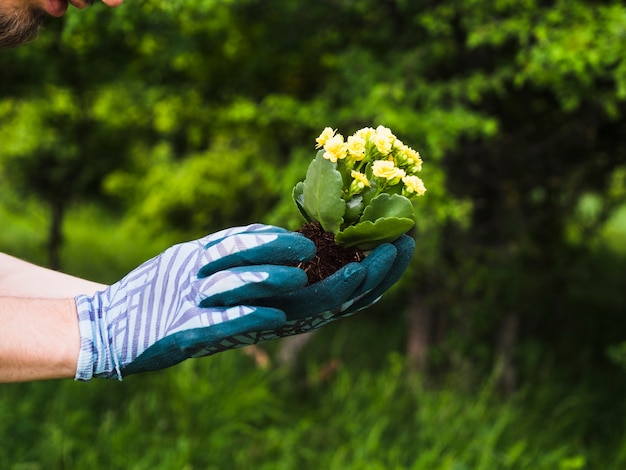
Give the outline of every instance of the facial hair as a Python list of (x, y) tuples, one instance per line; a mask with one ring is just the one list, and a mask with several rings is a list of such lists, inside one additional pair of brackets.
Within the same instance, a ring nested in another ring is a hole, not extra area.
[(4, 12), (0, 11), (0, 47), (15, 47), (35, 39), (46, 14), (38, 10), (28, 10), (23, 13), (16, 11)]

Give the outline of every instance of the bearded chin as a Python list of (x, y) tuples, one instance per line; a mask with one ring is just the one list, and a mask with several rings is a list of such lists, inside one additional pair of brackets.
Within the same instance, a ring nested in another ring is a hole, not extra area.
[(0, 11), (0, 47), (14, 47), (31, 41), (36, 38), (42, 23), (46, 17), (46, 13), (36, 10), (20, 14), (14, 12), (7, 14)]

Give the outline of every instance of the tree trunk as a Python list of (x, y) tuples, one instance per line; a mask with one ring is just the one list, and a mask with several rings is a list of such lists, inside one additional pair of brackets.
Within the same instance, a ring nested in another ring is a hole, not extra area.
[(60, 270), (61, 268), (60, 252), (63, 242), (63, 236), (62, 229), (65, 212), (65, 207), (62, 201), (51, 201), (50, 205), (51, 213), (47, 248), (48, 262), (50, 268), (56, 270)]
[(407, 356), (410, 368), (422, 372), (426, 370), (428, 363), (428, 352), (431, 341), (431, 337), (432, 315), (431, 311), (420, 302), (418, 294), (411, 294), (409, 301), (408, 335), (407, 342)]
[(515, 313), (509, 313), (504, 319), (500, 329), (497, 348), (496, 365), (497, 382), (499, 387), (507, 397), (514, 393), (517, 387), (517, 369), (514, 361), (513, 354), (518, 341), (519, 323), (519, 316)]

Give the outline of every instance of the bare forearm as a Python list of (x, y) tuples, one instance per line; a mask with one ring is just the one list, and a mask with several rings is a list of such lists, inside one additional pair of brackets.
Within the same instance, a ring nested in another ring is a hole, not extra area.
[(0, 296), (35, 298), (72, 298), (79, 294), (91, 294), (108, 286), (101, 284), (72, 276), (35, 265), (5, 254), (0, 253)]
[(29, 263), (5, 254), (0, 253), (0, 382), (12, 382), (58, 378), (74, 378), (80, 343), (77, 314), (74, 297), (79, 294), (91, 294), (107, 286), (51, 270)]
[(39, 299), (8, 297), (0, 297), (0, 382), (11, 382), (63, 378), (73, 378), (76, 370), (80, 341), (75, 302), (71, 299)]

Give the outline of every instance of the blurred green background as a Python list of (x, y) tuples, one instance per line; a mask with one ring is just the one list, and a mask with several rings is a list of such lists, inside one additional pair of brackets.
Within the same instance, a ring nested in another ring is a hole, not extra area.
[(186, 363), (166, 371), (130, 377), (121, 383), (58, 381), (0, 386), (0, 469), (453, 469), (619, 469), (626, 468), (626, 6), (621, 1), (405, 0), (130, 0), (114, 11), (99, 5), (48, 23), (35, 44), (0, 52), (0, 251), (108, 284), (171, 244), (234, 225), (263, 222), (295, 229), (302, 223), (289, 195), (314, 155), (314, 138), (328, 125), (347, 135), (364, 126), (384, 125), (422, 154), (427, 195), (417, 201), (416, 254), (408, 273), (383, 300), (363, 314), (331, 325), (302, 346), (284, 340)]

